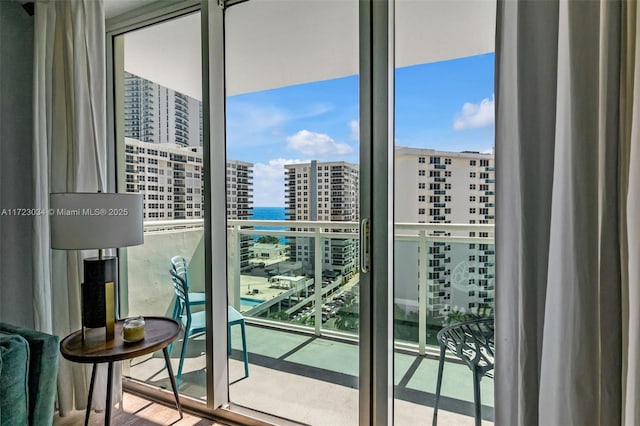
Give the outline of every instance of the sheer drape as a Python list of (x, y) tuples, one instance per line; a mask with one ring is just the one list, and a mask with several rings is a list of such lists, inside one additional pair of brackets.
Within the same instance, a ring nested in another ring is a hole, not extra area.
[(636, 68), (636, 8), (633, 2), (557, 1), (508, 1), (498, 2), (496, 95), (497, 247), (495, 419), (497, 425), (592, 425), (639, 424), (638, 400), (640, 301), (640, 256), (639, 210), (640, 156), (638, 149), (638, 82), (640, 74)]
[[(34, 180), (37, 208), (48, 209), (49, 192), (90, 192), (105, 191), (106, 141), (106, 94), (104, 13), (102, 1), (80, 0), (76, 1), (45, 1), (36, 3), (34, 97)], [(62, 337), (80, 328), (80, 290), (82, 258), (96, 253), (50, 250), (48, 217), (35, 217), (34, 230), (34, 307), (36, 327)], [(86, 404), (88, 381), (86, 367), (64, 361), (60, 363), (58, 398), (61, 415), (74, 408), (83, 408)], [(97, 377), (94, 408), (104, 409), (104, 395), (106, 370)]]

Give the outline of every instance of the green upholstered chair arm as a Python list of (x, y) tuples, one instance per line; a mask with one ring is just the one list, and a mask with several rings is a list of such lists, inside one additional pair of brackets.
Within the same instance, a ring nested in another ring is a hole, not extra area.
[(13, 326), (5, 323), (0, 323), (0, 331), (22, 336), (28, 343), (29, 349), (28, 397), (29, 405), (29, 424), (35, 426), (52, 424), (55, 407), (59, 352), (59, 340), (56, 336), (25, 328)]

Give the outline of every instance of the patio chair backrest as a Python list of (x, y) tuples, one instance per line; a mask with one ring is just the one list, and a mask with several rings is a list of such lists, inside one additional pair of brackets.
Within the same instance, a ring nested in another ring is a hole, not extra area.
[(494, 365), (494, 318), (488, 318), (486, 319), (479, 319), (451, 325), (440, 330), (437, 336), (441, 346), (447, 348), (461, 359), (472, 371), (477, 367), (483, 376), (493, 369)]
[(183, 256), (175, 256), (171, 258), (172, 271), (174, 271), (177, 275), (183, 279), (186, 291), (188, 292), (189, 288), (188, 265), (186, 258)]
[(186, 312), (187, 318), (191, 318), (191, 314), (189, 304), (189, 297), (188, 290), (186, 282), (183, 277), (172, 269), (169, 271), (171, 276), (177, 300), (179, 304), (179, 309), (176, 316), (180, 317)]

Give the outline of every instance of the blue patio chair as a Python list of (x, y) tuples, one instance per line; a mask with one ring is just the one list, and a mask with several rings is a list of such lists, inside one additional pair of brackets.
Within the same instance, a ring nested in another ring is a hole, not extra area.
[(245, 321), (243, 316), (235, 309), (231, 306), (228, 306), (228, 353), (231, 354), (231, 326), (236, 325), (240, 325), (243, 351), (243, 356), (245, 377), (249, 377), (248, 362), (248, 355), (246, 343)]
[[(186, 287), (186, 291), (189, 292), (189, 300), (190, 306), (205, 305), (205, 292), (190, 292), (189, 287), (188, 266), (186, 258), (182, 256), (175, 256), (171, 258), (171, 264), (172, 270), (176, 272), (176, 274), (184, 278), (185, 283)], [(176, 297), (172, 316), (175, 320), (177, 318), (176, 316), (179, 309), (179, 302)]]
[[(182, 322), (184, 327), (184, 336), (177, 376), (177, 384), (179, 387), (188, 340), (191, 336), (205, 332), (206, 328), (206, 322), (205, 311), (201, 311), (192, 313), (191, 306), (202, 305), (203, 303), (198, 300), (194, 303), (190, 298), (195, 294), (198, 298), (201, 293), (197, 293), (189, 292), (188, 277), (186, 266), (186, 260), (178, 261), (174, 262), (175, 256), (172, 260), (172, 268), (170, 272), (176, 295), (176, 304), (174, 307), (173, 318)], [(232, 307), (228, 305), (228, 353), (231, 354), (231, 326), (240, 324), (241, 330), (245, 378), (249, 376), (248, 365), (248, 354), (246, 340), (245, 324), (244, 317), (236, 310)], [(173, 347), (169, 347), (170, 354)]]
[[(177, 309), (174, 309), (174, 319), (181, 321), (184, 327), (184, 335), (179, 364), (178, 370), (176, 376), (176, 383), (178, 387), (180, 386), (181, 376), (185, 357), (189, 339), (192, 335), (200, 334), (206, 331), (206, 322), (205, 311), (201, 311), (194, 313), (191, 312), (191, 307), (187, 283), (184, 278), (173, 270), (170, 270), (176, 296)], [(170, 354), (172, 347), (168, 349)]]
[(470, 368), (473, 373), (473, 379), (475, 414), (475, 426), (481, 426), (481, 412), (480, 381), (483, 376), (493, 377), (494, 359), (494, 318), (488, 318), (468, 321), (451, 325), (440, 330), (437, 335), (440, 346), (440, 356), (433, 419), (433, 426), (437, 426), (437, 416), (442, 380), (446, 349), (450, 350)]

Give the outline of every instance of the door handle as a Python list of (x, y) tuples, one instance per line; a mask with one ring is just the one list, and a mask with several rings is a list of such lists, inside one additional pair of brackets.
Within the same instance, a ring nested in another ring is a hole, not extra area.
[(370, 226), (368, 218), (362, 218), (360, 226), (360, 268), (362, 273), (368, 273), (370, 269)]

